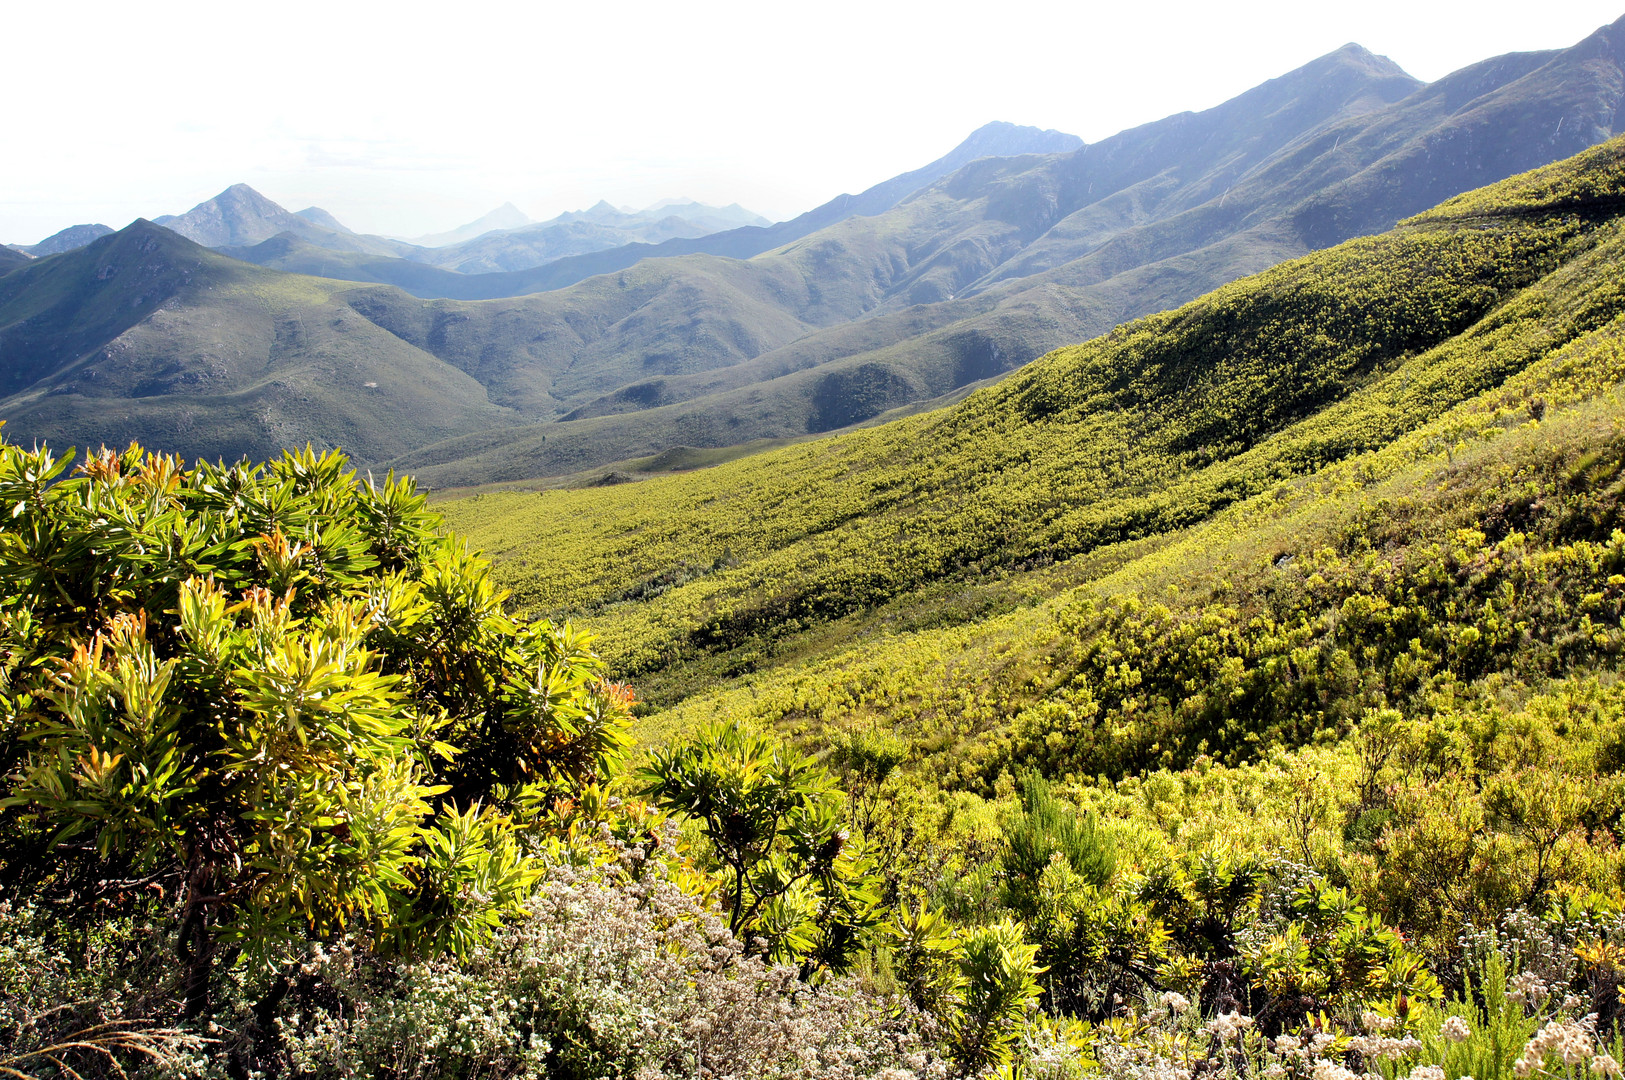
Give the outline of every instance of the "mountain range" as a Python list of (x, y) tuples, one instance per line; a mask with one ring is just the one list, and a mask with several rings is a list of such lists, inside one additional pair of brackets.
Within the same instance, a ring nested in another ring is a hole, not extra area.
[[(463, 274), (474, 274), (524, 270), (570, 256), (611, 249), (634, 243), (654, 243), (673, 238), (693, 238), (741, 227), (769, 225), (767, 220), (735, 204), (720, 209), (689, 200), (668, 200), (640, 211), (623, 211), (603, 201), (584, 211), (567, 212), (545, 222), (488, 230), (457, 242), (417, 250), (408, 255), (413, 261), (436, 266)], [(472, 230), (473, 224), (457, 232)]]
[[(396, 285), (419, 297), (472, 300), (504, 298), (566, 287), (594, 276), (630, 268), (644, 259), (706, 253), (745, 260), (853, 217), (877, 215), (889, 210), (915, 191), (978, 159), (1070, 151), (1083, 145), (1075, 135), (994, 121), (976, 130), (950, 152), (927, 165), (877, 184), (855, 196), (845, 193), (789, 221), (763, 226), (750, 224), (704, 235), (652, 243), (635, 240), (563, 257), (514, 271), (461, 274), (454, 271), (458, 265), (476, 266), (462, 254), (468, 246), (483, 247), (481, 239), (466, 240), (456, 246), (394, 258), (345, 253), (335, 255), (318, 242), (292, 234), (277, 237), (257, 247), (232, 252), (236, 257), (282, 270), (357, 281)], [(522, 238), (528, 228), (566, 230), (560, 240), (568, 245), (571, 214), (551, 222), (502, 232), (503, 237)]]
[(400, 254), (409, 247), (383, 238), (360, 236), (343, 226), (327, 212), (315, 207), (296, 213), (291, 213), (245, 184), (236, 184), (180, 215), (165, 215), (154, 218), (154, 222), (202, 246), (221, 249), (251, 245), (282, 234), (299, 236), (337, 250), (356, 251), (374, 254)]
[[(747, 225), (767, 225), (766, 220), (736, 205), (718, 208), (688, 200), (665, 200), (641, 211), (622, 211), (602, 201), (588, 210), (564, 213), (547, 222), (535, 223), (509, 204), (455, 231), (426, 239), (440, 241), (432, 245), (354, 232), (325, 210), (314, 206), (292, 213), (246, 184), (236, 184), (180, 215), (161, 215), (152, 220), (203, 246), (237, 255), (254, 248), (260, 262), (273, 261), (265, 256), (293, 244), (317, 254), (319, 276), (343, 277), (344, 255), (435, 267), (457, 274), (525, 270), (566, 256), (676, 237), (698, 237)], [(100, 224), (72, 226), (34, 245), (12, 245), (11, 250), (35, 257), (75, 250), (114, 230)]]
[[(520, 273), (456, 274), (396, 256), (318, 246), (306, 237), (321, 226), (296, 215), (274, 238), (226, 249), (261, 268), (199, 248), (147, 222), (0, 276), (0, 359), (9, 371), (0, 408), (12, 436), (67, 442), (140, 440), (193, 454), (260, 456), (292, 440), (343, 445), (367, 464), (391, 462), (441, 486), (570, 474), (683, 446), (714, 448), (821, 433), (954, 397), (1050, 351), (1314, 249), (1386, 227), (1451, 195), (1569, 155), (1609, 137), (1625, 83), (1625, 19), (1566, 50), (1499, 56), (1424, 85), (1385, 59), (1352, 44), (1205, 112), (1179, 114), (1077, 149), (994, 157), (979, 153), (1070, 137), (991, 125), (943, 160), (787, 223), (571, 256)], [(339, 280), (367, 266), (392, 275), (412, 266), (414, 290)], [(417, 296), (448, 279), (486, 290), (486, 302)], [(433, 409), (404, 387), (426, 378), (438, 387)], [(184, 227), (214, 229), (226, 216), (202, 213)], [(333, 275), (327, 280), (278, 272), (274, 267)], [(377, 408), (385, 389), (401, 399)]]
[(1618, 664), (1625, 468), (1618, 399), (1625, 361), (1625, 135), (1564, 161), (1449, 200), (1386, 231), (1303, 256), (1043, 358), (950, 408), (639, 483), (534, 491), (488, 490), (440, 502), (450, 527), (492, 558), (519, 611), (592, 624), (605, 654), (656, 714), (643, 734), (657, 744), (724, 715), (822, 743), (872, 722), (909, 741), (924, 776), (986, 790), (1005, 767), (1094, 776), (1250, 757), (1279, 740), (1292, 745), (1357, 720), (1368, 703), (1426, 714), (1485, 676), (1493, 696), (1522, 678)]
[(81, 247), (102, 236), (112, 233), (114, 229), (102, 224), (86, 224), (71, 226), (56, 233), (33, 245), (10, 245), (11, 250), (35, 257), (61, 253)]

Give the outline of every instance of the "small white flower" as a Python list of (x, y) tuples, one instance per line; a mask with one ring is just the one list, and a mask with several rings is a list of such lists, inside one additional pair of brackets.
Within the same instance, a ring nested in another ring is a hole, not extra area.
[(1221, 1041), (1228, 1041), (1233, 1038), (1238, 1037), (1240, 1033), (1253, 1025), (1253, 1018), (1234, 1012), (1218, 1014), (1207, 1024), (1207, 1030)]
[(1394, 1018), (1384, 1017), (1373, 1011), (1362, 1012), (1361, 1020), (1362, 1026), (1369, 1032), (1385, 1032), (1391, 1030), (1395, 1023)]
[(1161, 1003), (1175, 1015), (1180, 1015), (1186, 1012), (1190, 1006), (1189, 1000), (1177, 992), (1169, 990), (1161, 995)]

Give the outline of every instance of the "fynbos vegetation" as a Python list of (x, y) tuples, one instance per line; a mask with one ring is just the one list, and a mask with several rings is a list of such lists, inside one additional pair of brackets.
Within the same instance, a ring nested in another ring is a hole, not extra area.
[(449, 522), (497, 560), (469, 555), (406, 480), (358, 478), (338, 454), (290, 453), (262, 466), (189, 465), (135, 448), (69, 460), (0, 443), (0, 752), (3, 762), (0, 1069), (13, 1076), (564, 1077), (1074, 1077), (1436, 1080), (1619, 1076), (1625, 969), (1625, 683), (1625, 444), (1619, 389), (1625, 374), (1625, 139), (1449, 203), (1390, 232), (1298, 260), (1064, 351), (944, 411), (659, 480), (574, 491), (487, 494), (444, 505)]

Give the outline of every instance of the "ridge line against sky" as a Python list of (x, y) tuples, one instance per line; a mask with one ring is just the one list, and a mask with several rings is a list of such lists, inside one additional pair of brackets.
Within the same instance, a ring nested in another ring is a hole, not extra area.
[(355, 231), (411, 236), (450, 230), (509, 200), (537, 221), (599, 202), (641, 206), (679, 193), (716, 206), (736, 202), (777, 221), (932, 161), (990, 119), (1059, 130), (1093, 141), (1176, 112), (1202, 110), (1354, 41), (1427, 81), (1503, 52), (1567, 47), (1625, 13), (1625, 0), (1558, 0), (1501, 11), (1426, 0), (1378, 0), (1356, 7), (1283, 2), (1073, 6), (1017, 0), (975, 11), (839, 1), (801, 7), (706, 2), (679, 9), (640, 1), (599, 9), (468, 0), (452, 9), (428, 4), (294, 0), (267, 10), (174, 0), (135, 5), (97, 1), (80, 5), (21, 5), (5, 19), (12, 106), (0, 112), (0, 141), (10, 159), (0, 189), (0, 242), (33, 243), (69, 225), (177, 214), (241, 181), (291, 210), (318, 204)]

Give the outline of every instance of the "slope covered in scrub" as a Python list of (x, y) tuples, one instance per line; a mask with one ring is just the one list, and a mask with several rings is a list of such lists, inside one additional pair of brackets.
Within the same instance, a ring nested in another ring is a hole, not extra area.
[[(1044, 359), (949, 409), (684, 474), (593, 490), (485, 494), (441, 504), (452, 524), (489, 552), (519, 606), (593, 624), (611, 665), (640, 688), (638, 732), (656, 766), (727, 721), (819, 753), (848, 791), (851, 826), (881, 867), (889, 904), (971, 926), (1018, 917), (1041, 965), (1046, 1015), (1127, 1022), (1063, 1039), (1099, 1059), (1199, 1063), (1236, 1034), (1213, 1027), (1226, 1015), (1253, 1017), (1273, 1038), (1333, 1019), (1352, 1049), (1413, 1003), (1481, 991), (1394, 1022), (1422, 1040), (1392, 1052), (1410, 1062), (1440, 1062), (1446, 1076), (1513, 1076), (1515, 1055), (1541, 1059), (1541, 1025), (1588, 1024), (1598, 1040), (1617, 1032), (1625, 882), (1625, 694), (1617, 673), (1625, 639), (1625, 139), (1454, 200), (1384, 233), (1294, 261)], [(880, 976), (912, 971), (901, 944), (873, 960)], [(1449, 1010), (1462, 1049), (1438, 1034)]]
[[(664, 478), (590, 490), (490, 493), (442, 503), (451, 524), (498, 559), (494, 570), (444, 534), (410, 480), (361, 481), (335, 452), (230, 468), (106, 450), (64, 481), (65, 462), (0, 441), (10, 515), (0, 527), (0, 758), (8, 761), (0, 882), (24, 901), (0, 908), (0, 1005), (20, 1017), (5, 1061), (47, 1060), (77, 1030), (123, 1038), (100, 1051), (112, 1066), (146, 1049), (156, 1072), (328, 1076), (781, 1077), (1175, 1079), (1212, 1073), (1443, 1080), (1618, 1076), (1625, 1053), (1625, 513), (1625, 139), (1055, 353), (949, 409)], [(502, 610), (509, 605), (577, 622), (527, 625)]]
[(723, 678), (765, 674), (787, 661), (910, 621), (961, 621), (1077, 585), (1250, 499), (1268, 503), (1340, 465), (1408, 445), (1439, 454), (1455, 443), (1454, 418), (1487, 410), (1496, 431), (1551, 407), (1540, 373), (1568, 362), (1593, 394), (1617, 377), (1616, 319), (1625, 306), (1618, 268), (1625, 251), (1617, 204), (1625, 142), (1616, 140), (1581, 156), (1430, 211), (1381, 236), (1355, 240), (1236, 283), (1175, 311), (1138, 321), (1084, 345), (1058, 350), (1002, 384), (949, 409), (696, 472), (611, 488), (540, 493), (491, 493), (443, 505), (452, 524), (497, 558), (498, 573), (528, 611), (589, 613), (615, 663), (667, 704)]

